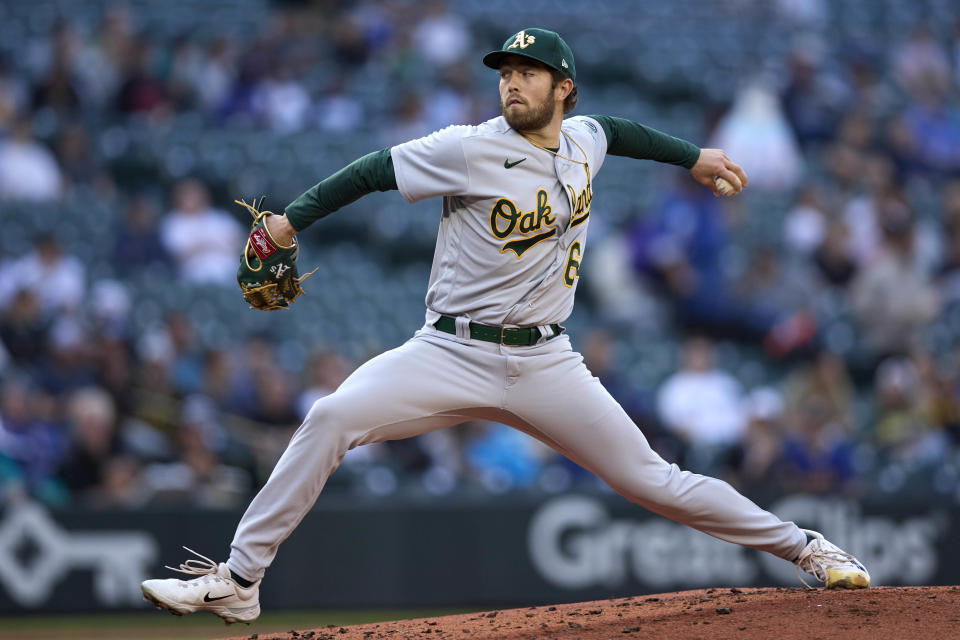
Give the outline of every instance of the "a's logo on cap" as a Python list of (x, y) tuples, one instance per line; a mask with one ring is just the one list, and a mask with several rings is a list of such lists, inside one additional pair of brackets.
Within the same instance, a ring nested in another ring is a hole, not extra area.
[(561, 59), (561, 66), (565, 69), (569, 68), (569, 66), (565, 59)]
[(507, 49), (517, 48), (524, 49), (535, 42), (535, 36), (525, 34), (525, 31), (519, 31), (516, 35), (513, 43), (508, 46)]

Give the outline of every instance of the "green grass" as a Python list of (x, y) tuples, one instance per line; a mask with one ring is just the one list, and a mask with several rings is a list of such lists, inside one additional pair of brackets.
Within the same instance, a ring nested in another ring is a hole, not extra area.
[(342, 626), (402, 619), (443, 616), (478, 610), (468, 609), (399, 610), (291, 612), (266, 612), (252, 625), (233, 624), (228, 627), (218, 618), (206, 612), (178, 617), (159, 611), (125, 614), (52, 615), (42, 616), (0, 617), (0, 640), (131, 640), (145, 638), (152, 640), (207, 640), (234, 636), (245, 637), (255, 633), (261, 636), (293, 630), (301, 631), (332, 624)]

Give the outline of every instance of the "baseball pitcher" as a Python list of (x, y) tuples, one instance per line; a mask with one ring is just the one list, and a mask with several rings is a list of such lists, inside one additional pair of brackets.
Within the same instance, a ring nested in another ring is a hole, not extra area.
[(178, 615), (206, 609), (229, 622), (251, 622), (259, 616), (259, 584), (280, 546), (313, 505), (347, 450), (369, 443), (413, 436), (477, 418), (504, 423), (535, 437), (603, 479), (620, 494), (640, 506), (724, 540), (762, 550), (791, 561), (832, 588), (866, 588), (871, 582), (865, 567), (816, 532), (802, 529), (758, 507), (724, 482), (678, 469), (654, 452), (639, 429), (587, 368), (560, 324), (571, 312), (587, 245), (594, 181), (608, 154), (684, 166), (707, 189), (741, 192), (748, 177), (721, 149), (704, 149), (629, 120), (603, 115), (564, 117), (578, 102), (574, 54), (557, 33), (530, 27), (509, 37), (501, 48), (484, 56), (483, 64), (498, 70), (502, 116), (475, 126), (451, 126), (428, 136), (365, 155), (304, 193), (277, 216), (250, 206), (255, 219), (238, 275), (245, 297), (255, 308), (284, 308), (300, 294), (295, 235), (315, 221), (373, 191), (397, 190), (409, 202), (441, 197), (442, 214), (426, 299), (426, 323), (406, 343), (363, 364), (332, 394), (316, 402), (239, 523), (227, 561), (219, 564), (199, 554), (179, 567), (193, 579), (151, 579), (141, 584), (145, 598)]

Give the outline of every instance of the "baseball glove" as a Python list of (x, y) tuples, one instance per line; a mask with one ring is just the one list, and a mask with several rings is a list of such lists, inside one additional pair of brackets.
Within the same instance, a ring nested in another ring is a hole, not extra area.
[(265, 224), (267, 216), (274, 215), (272, 211), (260, 211), (263, 201), (262, 197), (258, 203), (255, 199), (251, 205), (242, 200), (234, 201), (249, 210), (254, 218), (250, 234), (245, 245), (238, 270), (237, 279), (245, 299), (253, 309), (272, 310), (287, 308), (303, 291), (301, 283), (317, 270), (317, 268), (301, 277), (297, 271), (298, 246), (295, 238), (290, 246), (281, 246), (273, 238)]

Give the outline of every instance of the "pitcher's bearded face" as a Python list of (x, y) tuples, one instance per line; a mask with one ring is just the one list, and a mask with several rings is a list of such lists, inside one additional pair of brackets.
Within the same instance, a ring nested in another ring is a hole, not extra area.
[(528, 131), (541, 129), (549, 125), (553, 117), (554, 111), (554, 102), (551, 96), (532, 106), (512, 98), (506, 103), (502, 103), (502, 112), (508, 124), (517, 131)]
[(555, 106), (553, 76), (547, 69), (535, 63), (529, 64), (519, 57), (510, 57), (500, 67), (500, 95), (502, 112), (508, 124), (517, 131), (531, 131), (541, 129), (549, 125), (554, 116)]

